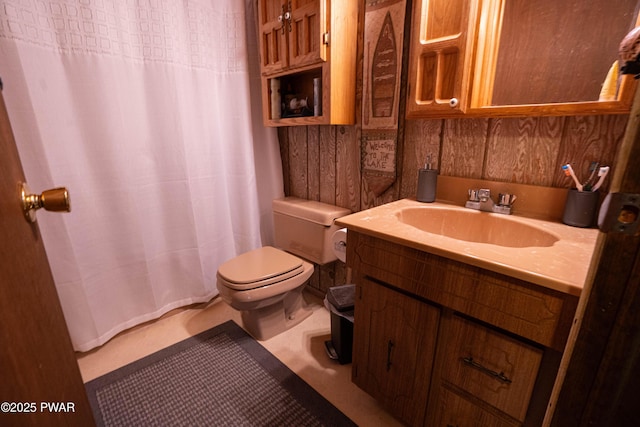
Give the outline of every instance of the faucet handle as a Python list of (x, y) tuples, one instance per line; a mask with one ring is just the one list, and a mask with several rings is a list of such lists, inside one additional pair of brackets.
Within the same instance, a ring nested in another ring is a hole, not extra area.
[(515, 201), (517, 197), (513, 194), (505, 193), (499, 193), (498, 200), (498, 205), (503, 206), (511, 206)]
[(476, 189), (468, 189), (468, 191), (469, 201), (478, 202), (479, 200), (478, 190)]

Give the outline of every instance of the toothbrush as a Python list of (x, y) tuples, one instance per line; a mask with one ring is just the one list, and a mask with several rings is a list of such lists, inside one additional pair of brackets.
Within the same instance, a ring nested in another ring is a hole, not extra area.
[(606, 166), (600, 168), (598, 174), (599, 178), (598, 181), (593, 187), (591, 191), (597, 191), (601, 186), (610, 169), (610, 167)]
[(595, 162), (592, 162), (589, 168), (590, 175), (588, 179), (584, 182), (583, 187), (584, 191), (591, 191), (596, 174), (599, 170), (599, 162), (593, 161)]
[(576, 185), (577, 190), (581, 192), (583, 191), (583, 187), (582, 185), (577, 178), (570, 164), (566, 163), (568, 164), (562, 166), (562, 168), (566, 176), (571, 176), (573, 179)]

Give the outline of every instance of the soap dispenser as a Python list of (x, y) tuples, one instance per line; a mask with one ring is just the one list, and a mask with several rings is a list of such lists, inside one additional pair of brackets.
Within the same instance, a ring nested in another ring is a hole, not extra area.
[(428, 155), (424, 168), (419, 170), (418, 177), (417, 200), (421, 202), (434, 202), (436, 198), (437, 178), (438, 170), (431, 168), (431, 155)]

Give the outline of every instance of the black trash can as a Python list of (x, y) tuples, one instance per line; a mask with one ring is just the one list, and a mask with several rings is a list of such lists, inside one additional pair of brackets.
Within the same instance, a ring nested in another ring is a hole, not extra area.
[(325, 305), (330, 312), (331, 328), (331, 341), (325, 341), (325, 345), (327, 353), (331, 359), (338, 360), (340, 364), (350, 363), (352, 359), (353, 329), (354, 302), (355, 296), (355, 285), (350, 284), (329, 288), (325, 300)]

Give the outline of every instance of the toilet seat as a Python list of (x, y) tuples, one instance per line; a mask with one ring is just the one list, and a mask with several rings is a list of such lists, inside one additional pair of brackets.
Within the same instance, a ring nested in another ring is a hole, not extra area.
[(299, 258), (288, 253), (270, 246), (266, 246), (240, 255), (224, 263), (218, 269), (218, 274), (225, 281), (225, 285), (232, 289), (239, 290), (248, 290), (268, 285), (294, 277), (300, 274), (304, 271), (303, 261)]

